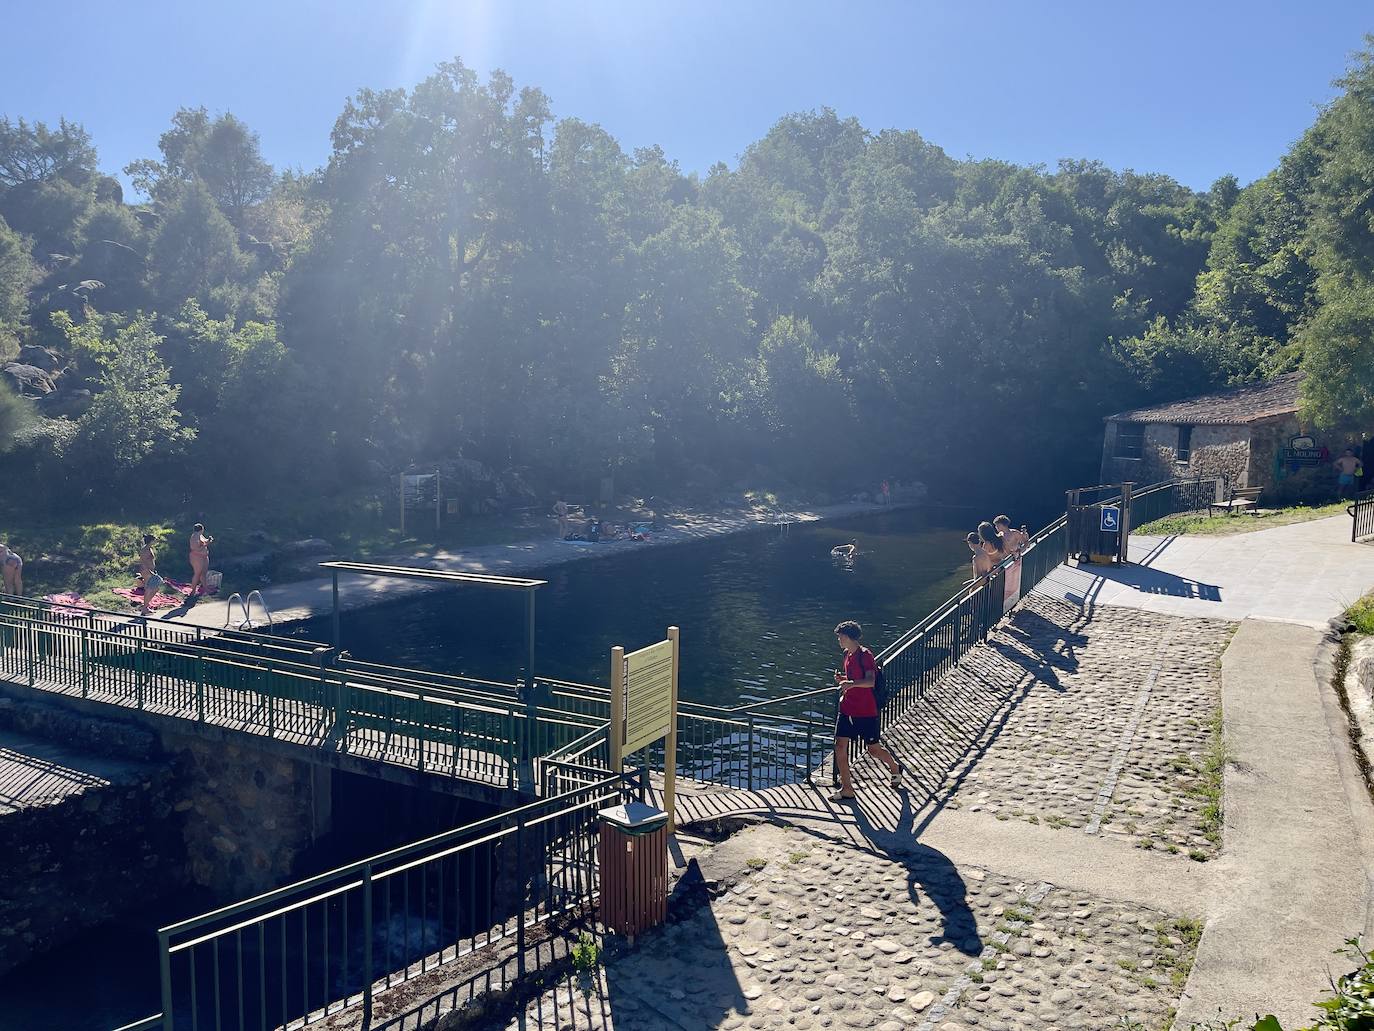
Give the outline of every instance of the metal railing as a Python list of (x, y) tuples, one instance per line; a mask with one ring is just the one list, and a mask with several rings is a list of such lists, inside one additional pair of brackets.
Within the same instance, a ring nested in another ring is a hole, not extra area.
[(1351, 541), (1356, 542), (1374, 536), (1374, 490), (1356, 497), (1347, 509), (1352, 518), (1352, 530)]
[(1133, 492), (1130, 507), (1131, 526), (1135, 528), (1176, 513), (1196, 511), (1205, 508), (1217, 499), (1217, 478), (1197, 478), (1192, 480), (1164, 482), (1145, 487)]
[(364, 1028), (371, 1022), (375, 996), (435, 968), (493, 947), (511, 947), (518, 977), (524, 977), (527, 931), (556, 917), (586, 911), (598, 896), (597, 813), (628, 798), (628, 782), (614, 775), (158, 930), (161, 1013), (120, 1031), (196, 1031), (227, 1028), (256, 1031), (309, 1025), (348, 1007), (360, 1007)]
[(253, 634), (207, 631), (163, 622), (95, 614), (75, 617), (20, 599), (0, 598), (0, 676), (27, 686), (161, 716), (230, 726), (237, 730), (497, 786), (532, 791), (534, 785), (520, 781), (523, 764), (559, 748), (596, 726), (598, 721), (556, 709), (528, 707), (508, 685), (496, 690), (481, 682), (348, 661), (327, 647)]

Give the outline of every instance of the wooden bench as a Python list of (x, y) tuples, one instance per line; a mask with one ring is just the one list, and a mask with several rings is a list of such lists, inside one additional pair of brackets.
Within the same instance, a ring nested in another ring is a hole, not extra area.
[(1230, 491), (1225, 501), (1215, 502), (1208, 505), (1208, 515), (1212, 515), (1214, 511), (1219, 510), (1225, 511), (1228, 515), (1238, 511), (1256, 511), (1262, 491), (1262, 487), (1249, 487), (1245, 488), (1235, 488)]

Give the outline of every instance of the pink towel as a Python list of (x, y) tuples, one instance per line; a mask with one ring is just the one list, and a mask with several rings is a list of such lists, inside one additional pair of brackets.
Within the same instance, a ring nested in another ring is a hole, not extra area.
[(92, 607), (81, 595), (73, 592), (67, 592), (43, 596), (42, 600), (50, 603), (55, 607), (50, 611), (55, 615), (66, 618), (79, 618), (85, 615)]
[[(180, 607), (191, 593), (189, 584), (166, 578), (158, 594), (149, 603), (149, 609), (172, 608)], [(143, 589), (141, 585), (133, 588), (113, 588), (113, 594), (141, 603), (143, 599)], [(203, 596), (206, 592), (202, 589), (197, 593)]]

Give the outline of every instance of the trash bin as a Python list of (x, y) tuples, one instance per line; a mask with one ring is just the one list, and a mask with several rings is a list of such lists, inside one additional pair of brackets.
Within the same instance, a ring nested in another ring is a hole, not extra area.
[(644, 803), (633, 802), (600, 811), (599, 844), (601, 919), (607, 929), (632, 937), (662, 923), (666, 917), (667, 889), (667, 813)]

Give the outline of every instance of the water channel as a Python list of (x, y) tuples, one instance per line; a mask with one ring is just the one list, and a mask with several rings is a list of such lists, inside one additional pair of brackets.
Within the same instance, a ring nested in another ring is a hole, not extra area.
[[(838, 659), (832, 628), (842, 618), (861, 620), (867, 642), (879, 646), (907, 628), (957, 589), (969, 566), (963, 536), (978, 518), (971, 510), (900, 509), (835, 523), (797, 524), (673, 547), (649, 548), (549, 569), (538, 599), (536, 672), (545, 676), (604, 684), (612, 645), (634, 648), (661, 639), (668, 624), (683, 629), (683, 697), (727, 705), (820, 687)], [(103, 1031), (156, 1011), (158, 997), (154, 931), (157, 926), (204, 910), (204, 897), (187, 895), (149, 901), (143, 919), (112, 922), (0, 979), (0, 1031)], [(342, 642), (357, 658), (506, 680), (514, 678), (523, 644), (520, 601), (516, 596), (475, 590), (452, 590), (344, 614)], [(356, 834), (313, 857), (311, 873), (386, 846), (402, 829), (393, 826), (374, 843)], [(830, 559), (830, 548), (856, 539), (861, 553), (852, 564)], [(320, 619), (297, 629), (304, 636), (327, 640), (328, 622)]]

